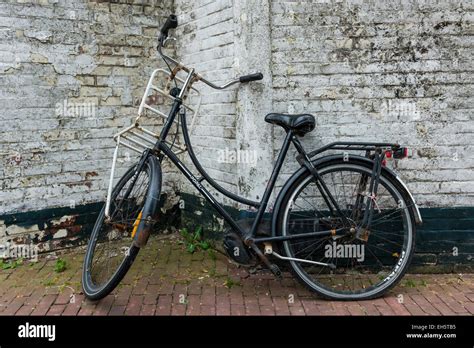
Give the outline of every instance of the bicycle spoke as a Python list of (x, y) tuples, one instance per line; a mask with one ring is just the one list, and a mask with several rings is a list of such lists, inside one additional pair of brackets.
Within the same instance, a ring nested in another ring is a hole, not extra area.
[[(331, 240), (331, 236), (325, 238), (317, 237), (309, 237), (302, 240), (290, 240), (283, 242), (287, 246), (291, 256), (308, 260), (335, 264), (336, 268), (333, 272), (329, 267), (305, 263), (297, 263), (310, 279), (322, 287), (341, 293), (365, 293), (377, 288), (386, 277), (394, 268), (398, 260), (394, 255), (399, 255), (406, 245), (406, 234), (404, 219), (408, 206), (398, 207), (400, 198), (393, 195), (386, 185), (384, 181), (380, 181), (374, 207), (374, 214), (372, 222), (368, 229), (368, 243), (362, 243), (348, 232), (337, 235), (335, 239)], [(336, 170), (320, 174), (321, 178), (328, 187), (328, 191), (334, 198), (338, 205), (345, 204), (341, 211), (355, 227), (359, 227), (364, 214), (366, 203), (369, 198), (364, 190), (364, 175), (370, 180), (370, 171), (363, 175), (362, 172)], [(294, 225), (291, 234), (300, 226), (305, 232), (309, 229), (315, 230), (319, 226), (329, 229), (345, 229), (340, 218), (328, 215), (321, 219), (317, 217), (319, 213), (330, 210), (314, 183), (310, 181), (302, 187), (292, 199), (292, 206), (297, 209), (290, 212), (287, 218), (287, 228)]]
[[(97, 240), (93, 254), (91, 264), (90, 274), (93, 283), (97, 285), (106, 284), (126, 257), (124, 250), (129, 250), (132, 242), (132, 230), (142, 221), (139, 217), (141, 211), (142, 211), (149, 184), (149, 177), (146, 171), (140, 172), (134, 181), (132, 171), (128, 179), (119, 190), (111, 201), (110, 212), (110, 219), (103, 222), (97, 234)], [(133, 187), (129, 186), (133, 183)]]

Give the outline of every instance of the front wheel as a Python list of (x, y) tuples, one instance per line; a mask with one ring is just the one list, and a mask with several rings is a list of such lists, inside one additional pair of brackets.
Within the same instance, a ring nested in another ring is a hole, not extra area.
[[(286, 191), (278, 218), (278, 224), (281, 235), (286, 236), (299, 233), (323, 231), (343, 231), (341, 233), (284, 241), (280, 246), (288, 257), (314, 262), (290, 261), (292, 272), (304, 285), (324, 298), (342, 300), (361, 300), (379, 297), (395, 285), (402, 278), (408, 267), (413, 254), (415, 241), (415, 222), (408, 193), (404, 189), (391, 174), (383, 170), (375, 197), (367, 192), (373, 164), (354, 159), (345, 162), (342, 158), (321, 162), (316, 169), (346, 219), (342, 219), (328, 204), (328, 200), (322, 195), (314, 176), (308, 171), (299, 176)], [(362, 236), (356, 236), (354, 232), (362, 227), (362, 222), (369, 198), (374, 206), (372, 221), (369, 227), (364, 229)]]
[(156, 158), (148, 156), (140, 169), (137, 165), (129, 169), (119, 181), (112, 192), (109, 217), (105, 217), (105, 206), (101, 210), (91, 234), (84, 261), (82, 276), (82, 285), (85, 296), (89, 299), (96, 300), (103, 298), (116, 287), (128, 271), (140, 249), (137, 240), (145, 243), (153, 224), (153, 220), (160, 192), (161, 174)]

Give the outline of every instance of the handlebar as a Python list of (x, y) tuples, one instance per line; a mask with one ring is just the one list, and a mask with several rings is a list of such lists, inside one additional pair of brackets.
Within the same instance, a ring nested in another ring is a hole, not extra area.
[(167, 18), (167, 19), (160, 31), (161, 35), (160, 36), (160, 42), (162, 42), (168, 37), (168, 33), (170, 29), (176, 29), (178, 25), (178, 23), (177, 16), (172, 14)]
[[(177, 28), (178, 24), (177, 15), (171, 14), (167, 19), (164, 24), (160, 31), (160, 35), (158, 39), (159, 43), (157, 48), (160, 55), (165, 59), (177, 65), (181, 66), (183, 70), (189, 73), (192, 69), (187, 68), (182, 64), (176, 60), (166, 55), (162, 51), (163, 47), (168, 38), (169, 30)], [(211, 82), (207, 80), (199, 74), (195, 73), (196, 78), (203, 82), (212, 88), (217, 89), (224, 89), (232, 85), (239, 83), (249, 83), (247, 82), (262, 80), (263, 78), (263, 74), (259, 72), (260, 73), (256, 73), (242, 76), (236, 79), (232, 80), (221, 86), (218, 86)]]
[(263, 74), (261, 73), (253, 73), (255, 74), (251, 74), (239, 77), (239, 81), (242, 83), (246, 83), (248, 82), (262, 80), (263, 78)]

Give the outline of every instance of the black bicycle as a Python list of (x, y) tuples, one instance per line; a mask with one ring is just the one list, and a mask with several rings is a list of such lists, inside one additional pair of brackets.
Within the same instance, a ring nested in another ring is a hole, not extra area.
[[(407, 149), (393, 143), (335, 142), (308, 153), (301, 144), (300, 138), (315, 128), (315, 118), (310, 114), (294, 115), (272, 113), (265, 117), (265, 121), (284, 128), (286, 135), (267, 186), (260, 202), (252, 201), (229, 192), (213, 180), (200, 164), (193, 150), (186, 120), (186, 109), (183, 105), (183, 100), (194, 82), (202, 82), (216, 89), (222, 89), (234, 84), (260, 80), (264, 77), (260, 73), (243, 76), (222, 86), (216, 86), (195, 72), (162, 52), (170, 29), (177, 28), (177, 18), (171, 15), (160, 31), (158, 51), (170, 69), (172, 78), (178, 69), (187, 73), (181, 87), (171, 89), (172, 106), (155, 144), (142, 152), (140, 160), (128, 170), (109, 194), (108, 199), (94, 226), (85, 256), (82, 279), (85, 297), (96, 300), (108, 295), (118, 284), (129, 269), (141, 247), (145, 246), (155, 223), (160, 199), (162, 178), (161, 163), (165, 157), (173, 163), (226, 221), (230, 227), (224, 238), (224, 247), (231, 259), (240, 264), (247, 265), (262, 264), (280, 278), (281, 271), (277, 264), (286, 261), (295, 277), (310, 289), (324, 298), (343, 300), (360, 300), (378, 297), (397, 284), (407, 270), (414, 252), (415, 236), (415, 225), (422, 222), (418, 207), (406, 186), (396, 174), (385, 166), (388, 156), (399, 160), (408, 156)], [(301, 167), (289, 178), (279, 193), (271, 216), (271, 235), (262, 232), (261, 223), (277, 178), (291, 144), (297, 149), (296, 159)], [(245, 228), (234, 219), (203, 185), (204, 181), (226, 196), (245, 205), (256, 208), (256, 214), (250, 228)], [(166, 139), (175, 120), (180, 124), (187, 153), (202, 177), (196, 178), (172, 150), (172, 146)], [(339, 150), (340, 154), (320, 156), (326, 150)], [(171, 70), (170, 63), (176, 68)]]

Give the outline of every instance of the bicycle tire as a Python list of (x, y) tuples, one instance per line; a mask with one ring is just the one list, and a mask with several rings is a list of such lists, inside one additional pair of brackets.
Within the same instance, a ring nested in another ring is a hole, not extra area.
[[(129, 270), (135, 259), (140, 249), (135, 240), (131, 237), (131, 243), (123, 259), (109, 279), (102, 284), (98, 285), (93, 282), (91, 270), (99, 233), (104, 225), (105, 217), (105, 203), (104, 206), (99, 214), (91, 234), (87, 247), (83, 265), (82, 278), (82, 287), (85, 297), (91, 300), (98, 300), (109, 294), (120, 282)], [(142, 209), (134, 222), (133, 229), (134, 234), (139, 235), (145, 227), (145, 221), (141, 221), (141, 216), (149, 217), (154, 216), (157, 205), (160, 192), (161, 176), (159, 164), (155, 157), (150, 156), (146, 159), (141, 171), (146, 171), (149, 183), (147, 189)], [(136, 164), (126, 172), (118, 182), (112, 192), (111, 202), (115, 200), (121, 191), (130, 180), (140, 175), (136, 170)], [(110, 215), (113, 216), (114, 212), (111, 211)], [(152, 228), (148, 225), (147, 228)]]
[[(395, 273), (381, 286), (375, 288), (371, 291), (354, 294), (344, 294), (332, 292), (327, 288), (310, 280), (296, 261), (290, 261), (290, 269), (292, 273), (303, 285), (323, 298), (334, 300), (366, 300), (376, 298), (381, 296), (391, 289), (399, 282), (406, 272), (413, 256), (415, 245), (415, 236), (416, 232), (414, 215), (412, 210), (408, 209), (408, 205), (411, 201), (408, 193), (397, 180), (384, 171), (382, 171), (380, 180), (391, 187), (405, 203), (405, 211), (407, 220), (409, 223), (408, 234), (408, 243), (406, 249), (406, 253)], [(312, 174), (308, 171), (304, 171), (286, 189), (280, 208), (277, 219), (278, 232), (282, 235), (287, 235), (285, 223), (288, 218), (289, 207), (291, 200), (295, 197), (295, 193), (305, 181), (311, 180)], [(356, 168), (360, 169), (366, 173), (370, 173), (372, 169), (371, 164), (364, 161), (359, 161), (356, 159), (351, 159), (345, 162), (341, 157), (327, 162), (323, 161), (316, 165), (316, 170), (320, 173), (326, 172), (332, 168)], [(279, 243), (279, 249), (289, 257), (293, 256), (289, 247), (289, 241)]]

